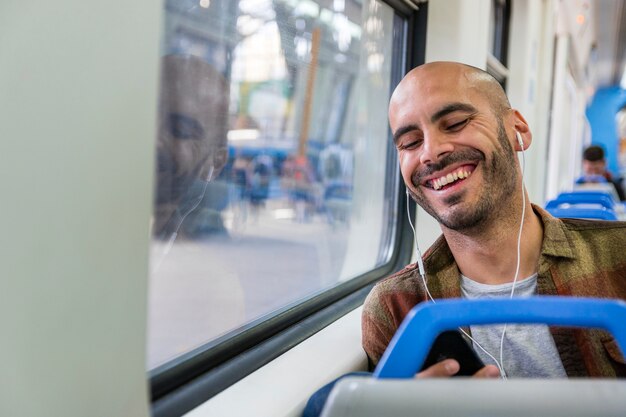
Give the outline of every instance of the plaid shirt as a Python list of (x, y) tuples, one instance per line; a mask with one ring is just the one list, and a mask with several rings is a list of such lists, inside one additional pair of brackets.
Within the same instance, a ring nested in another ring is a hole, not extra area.
[[(543, 224), (544, 235), (538, 267), (537, 295), (554, 295), (626, 299), (626, 222), (611, 222), (588, 220), (556, 219), (538, 206), (533, 205), (534, 212), (539, 216)], [(362, 319), (362, 343), (372, 367), (377, 364), (398, 327), (411, 308), (427, 299), (416, 265), (413, 264), (377, 283), (365, 301)], [(582, 376), (605, 377), (626, 376), (626, 364), (612, 335), (602, 330), (558, 327), (549, 327), (568, 377)], [(441, 236), (424, 255), (424, 262), (428, 277), (429, 290), (434, 298), (445, 298), (460, 297), (460, 273), (445, 239)]]

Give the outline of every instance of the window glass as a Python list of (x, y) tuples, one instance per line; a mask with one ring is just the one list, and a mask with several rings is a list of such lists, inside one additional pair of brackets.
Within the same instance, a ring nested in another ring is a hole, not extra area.
[(621, 176), (624, 177), (626, 173), (626, 108), (622, 107), (617, 113), (615, 118), (617, 131), (618, 143), (618, 153), (617, 158), (618, 166)]
[(397, 170), (388, 134), (386, 111), (390, 90), (394, 12), (389, 6), (375, 0), (166, 0), (162, 49), (158, 136), (156, 142), (157, 166), (152, 226), (148, 360), (151, 369), (257, 319), (387, 263), (391, 254), (389, 248), (396, 221), (394, 184)]
[(491, 53), (503, 66), (507, 66), (508, 40), (510, 16), (510, 0), (492, 0), (492, 9), (490, 25)]

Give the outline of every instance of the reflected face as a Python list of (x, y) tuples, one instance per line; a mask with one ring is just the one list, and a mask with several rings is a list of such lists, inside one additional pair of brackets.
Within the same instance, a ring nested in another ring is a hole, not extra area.
[(603, 176), (606, 171), (606, 162), (604, 159), (596, 161), (589, 161), (583, 159), (583, 170), (586, 175), (592, 175)]
[(418, 204), (446, 228), (459, 231), (474, 229), (484, 225), (504, 208), (510, 207), (510, 200), (514, 194), (518, 180), (517, 162), (504, 124), (510, 121), (510, 108), (503, 117), (497, 113), (473, 78), (457, 65), (430, 64), (414, 71), (401, 82), (392, 98), (389, 111), (390, 124), (399, 156), (401, 172), (409, 192)]
[(227, 160), (227, 150), (226, 141), (229, 97), (227, 80), (212, 66), (199, 58), (191, 56), (170, 55), (163, 58), (161, 70), (161, 84), (159, 100), (159, 125), (157, 141), (157, 168), (154, 230), (157, 235), (166, 235), (177, 231), (186, 215), (199, 203), (206, 193), (208, 181), (217, 176)]
[(163, 58), (162, 64), (161, 85), (159, 105), (159, 129), (158, 134), (159, 170), (178, 177), (183, 176), (205, 180), (215, 177), (226, 161), (226, 139), (228, 115), (228, 84), (226, 79), (211, 65), (197, 57), (172, 55)]

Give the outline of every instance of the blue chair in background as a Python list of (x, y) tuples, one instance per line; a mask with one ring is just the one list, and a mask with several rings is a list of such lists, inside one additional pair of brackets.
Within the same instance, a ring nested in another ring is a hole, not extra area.
[(547, 211), (553, 216), (559, 218), (575, 218), (582, 219), (603, 220), (614, 221), (618, 220), (617, 214), (613, 211), (602, 207), (597, 208), (581, 207), (571, 206), (573, 207), (565, 207), (547, 208)]
[(553, 216), (561, 218), (579, 218), (603, 220), (619, 220), (616, 211), (618, 203), (609, 193), (602, 191), (582, 190), (571, 192), (563, 192), (555, 199), (548, 201), (545, 207)]
[(607, 179), (604, 176), (600, 175), (583, 175), (576, 179), (575, 182), (576, 184), (593, 183), (608, 183)]
[(580, 191), (560, 193), (557, 198), (548, 202), (545, 208), (554, 208), (566, 204), (595, 204), (600, 205), (612, 211), (617, 203), (610, 194), (602, 191), (584, 191)]

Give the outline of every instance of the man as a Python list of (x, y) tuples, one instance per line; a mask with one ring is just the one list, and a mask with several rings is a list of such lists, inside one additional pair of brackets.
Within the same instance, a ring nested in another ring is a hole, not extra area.
[[(509, 296), (513, 287), (516, 295), (567, 295), (626, 299), (626, 223), (555, 219), (539, 207), (524, 203), (528, 198), (521, 180), (521, 170), (515, 154), (531, 146), (532, 135), (527, 123), (519, 111), (511, 109), (503, 89), (490, 75), (479, 69), (452, 62), (434, 62), (415, 68), (399, 84), (392, 96), (389, 108), (389, 122), (399, 157), (401, 173), (409, 194), (421, 207), (438, 221), (443, 234), (423, 256), (428, 288), (434, 298)], [(536, 326), (508, 326), (503, 346), (503, 366), (508, 376), (546, 377), (626, 375), (626, 366), (611, 336), (599, 330), (552, 328)], [(372, 367), (376, 365), (402, 320), (414, 305), (429, 300), (416, 265), (410, 266), (378, 283), (365, 301), (362, 321), (363, 345)], [(495, 358), (500, 357), (501, 326), (471, 327), (472, 337)], [(450, 376), (459, 371), (459, 363), (449, 358), (421, 372), (418, 376)], [(491, 357), (476, 348), (486, 365), (475, 377), (497, 377), (499, 373)], [(518, 239), (523, 214), (523, 227), (519, 248)]]
[(626, 200), (626, 198), (623, 187), (621, 183), (621, 178), (614, 178), (607, 170), (607, 166), (604, 151), (600, 146), (595, 145), (591, 145), (584, 150), (583, 155), (583, 163), (582, 161), (584, 176), (578, 180), (579, 183), (596, 182), (607, 182), (613, 184), (620, 201)]

